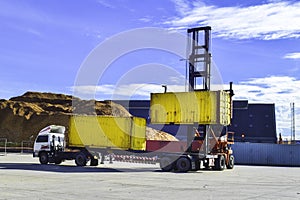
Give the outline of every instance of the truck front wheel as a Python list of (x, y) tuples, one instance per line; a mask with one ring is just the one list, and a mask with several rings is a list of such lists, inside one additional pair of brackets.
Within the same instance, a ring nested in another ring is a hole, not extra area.
[(78, 154), (77, 154), (75, 158), (75, 162), (77, 166), (86, 166), (87, 163), (87, 159), (84, 153), (80, 153)]
[(49, 160), (48, 153), (44, 152), (41, 152), (39, 156), (39, 160), (41, 164), (48, 164)]

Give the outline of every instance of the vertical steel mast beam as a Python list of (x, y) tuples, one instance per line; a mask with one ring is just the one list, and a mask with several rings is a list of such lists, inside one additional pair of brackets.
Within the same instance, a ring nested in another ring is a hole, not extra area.
[[(193, 91), (196, 90), (196, 86), (197, 84), (196, 79), (199, 78), (203, 78), (203, 89), (206, 90), (210, 90), (210, 74), (211, 62), (210, 43), (211, 27), (207, 26), (208, 27), (201, 27), (189, 29), (187, 30), (189, 37), (191, 41), (191, 53), (189, 56), (189, 91)], [(199, 33), (204, 32), (204, 36), (203, 40), (204, 44), (198, 44), (202, 41), (200, 41), (200, 36), (203, 36)], [(198, 65), (202, 64), (202, 67)]]
[[(189, 78), (188, 76), (189, 92), (197, 90), (197, 78), (202, 78), (202, 90), (210, 90), (210, 84), (211, 62), (210, 43), (211, 27), (207, 26), (205, 27), (200, 27), (188, 29), (187, 31), (189, 39), (188, 50), (191, 52), (188, 59), (188, 65), (189, 69), (188, 72)], [(198, 124), (188, 126), (187, 143), (188, 147), (187, 152), (191, 152), (191, 145), (194, 138), (194, 126), (198, 127)], [(208, 142), (209, 134), (208, 136), (209, 129), (209, 125), (203, 125), (202, 128), (205, 135), (205, 144), (204, 157), (208, 152)], [(200, 44), (202, 40), (202, 44)], [(203, 38), (200, 37), (203, 36)]]

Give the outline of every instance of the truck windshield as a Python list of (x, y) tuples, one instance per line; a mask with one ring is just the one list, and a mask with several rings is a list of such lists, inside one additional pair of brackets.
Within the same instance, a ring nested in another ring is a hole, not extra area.
[(44, 142), (48, 142), (48, 136), (46, 135), (42, 136), (38, 136), (37, 140), (35, 141), (38, 143)]

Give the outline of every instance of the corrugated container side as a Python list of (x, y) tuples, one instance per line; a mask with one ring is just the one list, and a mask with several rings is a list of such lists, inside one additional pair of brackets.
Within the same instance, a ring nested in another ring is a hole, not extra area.
[(231, 103), (231, 99), (230, 95), (226, 92), (224, 91), (220, 91), (219, 94), (220, 104), (219, 102), (220, 110), (219, 108), (220, 116), (220, 124), (227, 125), (228, 125), (231, 123), (232, 111), (232, 107), (231, 109), (232, 104)]
[(218, 124), (229, 125), (231, 116), (230, 96), (227, 92), (221, 91), (197, 91), (195, 92), (189, 92), (167, 93), (152, 93), (151, 96), (151, 108), (150, 106), (151, 123), (156, 124), (168, 124), (172, 123), (177, 124), (191, 124), (195, 123), (204, 124)]
[[(194, 119), (194, 122), (199, 122), (199, 124), (207, 124), (216, 123), (217, 118), (215, 117), (217, 116), (216, 112), (217, 106), (216, 97), (216, 93), (214, 92), (195, 92), (196, 96), (196, 100), (195, 97), (191, 103), (193, 104), (189, 104), (190, 111), (192, 114), (193, 110), (193, 106), (190, 105), (198, 106), (195, 113), (196, 113), (196, 115)], [(197, 102), (201, 101), (200, 102), (200, 103)]]
[[(133, 148), (136, 150), (143, 150), (142, 140), (143, 134), (145, 139), (145, 130), (139, 127), (145, 126), (145, 122), (143, 125), (143, 120), (140, 120), (128, 117), (121, 117), (99, 116), (73, 116), (70, 121), (69, 140), (69, 146), (86, 146), (99, 148), (108, 147), (121, 149), (125, 149), (124, 150)], [(131, 138), (131, 134), (137, 135), (138, 140)], [(141, 124), (137, 125), (133, 121), (139, 122)]]
[(263, 143), (236, 143), (232, 146), (235, 158), (235, 162), (238, 164), (260, 165), (264, 165), (287, 166), (300, 166), (300, 145), (291, 145)]

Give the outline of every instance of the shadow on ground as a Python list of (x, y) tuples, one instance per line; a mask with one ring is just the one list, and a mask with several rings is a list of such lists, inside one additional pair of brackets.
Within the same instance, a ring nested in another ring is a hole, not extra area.
[(112, 168), (88, 167), (90, 166), (82, 167), (75, 166), (59, 165), (50, 164), (48, 165), (35, 164), (23, 163), (0, 163), (0, 170), (24, 170), (35, 171), (48, 172), (69, 173), (106, 173), (127, 172), (145, 172), (149, 171), (150, 172), (160, 172), (160, 170), (157, 170), (153, 168), (138, 168), (140, 169), (132, 168), (133, 169), (127, 168), (120, 168), (116, 169)]

